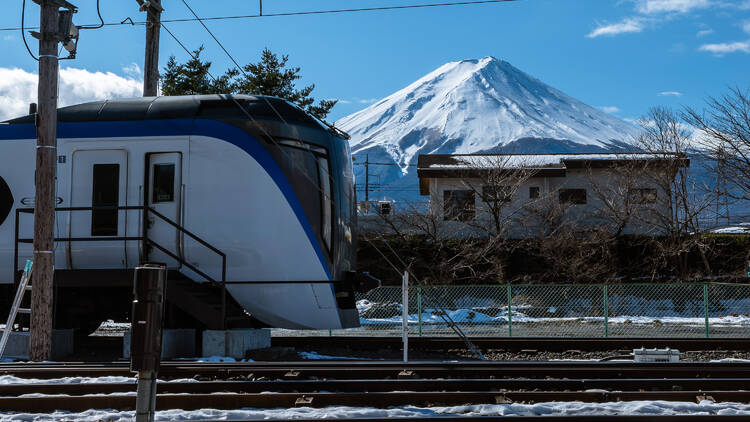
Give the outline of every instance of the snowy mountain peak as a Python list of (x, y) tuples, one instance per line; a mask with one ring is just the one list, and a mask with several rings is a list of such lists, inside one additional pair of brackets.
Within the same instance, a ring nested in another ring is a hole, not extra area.
[(400, 90), (365, 109), (339, 120), (335, 125), (352, 135), (352, 151), (361, 159), (365, 153), (373, 160), (393, 162), (398, 168), (382, 169), (381, 186), (408, 174), (408, 164), (416, 162), (417, 155), (425, 153), (528, 152), (597, 152), (624, 147), (637, 131), (635, 127), (573, 98), (514, 67), (509, 62), (488, 56), (480, 59), (470, 59), (447, 63)]

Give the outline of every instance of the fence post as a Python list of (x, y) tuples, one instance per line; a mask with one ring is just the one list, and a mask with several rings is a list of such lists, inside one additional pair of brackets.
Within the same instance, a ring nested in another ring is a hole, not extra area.
[(705, 330), (705, 337), (708, 338), (710, 337), (709, 320), (709, 302), (708, 287), (708, 283), (704, 283), (703, 289), (704, 303)]
[(604, 284), (603, 291), (604, 292), (603, 297), (603, 305), (605, 333), (605, 338), (609, 338), (609, 332), (608, 317), (609, 313), (608, 298), (608, 284)]
[(422, 288), (418, 286), (417, 291), (417, 299), (418, 321), (418, 336), (422, 337), (422, 307), (421, 292)]
[(509, 337), (513, 337), (512, 330), (512, 309), (511, 305), (512, 297), (511, 285), (507, 284), (506, 292), (507, 298), (507, 304), (508, 326), (508, 331)]
[(408, 278), (409, 276), (408, 271), (404, 271), (402, 282), (402, 331), (403, 353), (403, 362), (408, 362), (408, 314), (409, 310), (408, 293)]

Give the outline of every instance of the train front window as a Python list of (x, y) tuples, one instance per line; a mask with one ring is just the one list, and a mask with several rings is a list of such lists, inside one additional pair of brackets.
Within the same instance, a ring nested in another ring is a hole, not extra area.
[(328, 152), (325, 148), (303, 142), (283, 139), (279, 142), (281, 149), (280, 164), (304, 210), (312, 229), (319, 237), (324, 249), (331, 251), (333, 240), (333, 195)]
[(330, 176), (328, 163), (328, 159), (324, 157), (318, 157), (318, 164), (320, 183), (320, 187), (322, 199), (321, 203), (322, 207), (322, 211), (321, 215), (322, 221), (322, 236), (325, 243), (328, 248), (331, 249), (332, 231), (332, 209), (331, 186)]
[(4, 223), (10, 213), (13, 206), (14, 200), (10, 188), (2, 177), (0, 177), (0, 226)]

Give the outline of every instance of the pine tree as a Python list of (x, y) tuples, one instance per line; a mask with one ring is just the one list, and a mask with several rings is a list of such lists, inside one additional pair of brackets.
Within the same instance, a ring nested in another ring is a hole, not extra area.
[(182, 64), (178, 64), (174, 56), (170, 57), (164, 70), (161, 80), (162, 95), (168, 96), (206, 94), (229, 92), (230, 79), (227, 75), (223, 75), (215, 80), (209, 76), (209, 71), (212, 63), (207, 61), (202, 61), (199, 56), (203, 50), (202, 46), (193, 52), (193, 58)]
[(242, 73), (236, 69), (230, 69), (214, 81), (209, 74), (211, 62), (201, 60), (200, 55), (203, 50), (202, 46), (193, 52), (194, 58), (180, 65), (172, 55), (169, 60), (162, 76), (162, 95), (186, 95), (220, 93), (228, 93), (276, 96), (291, 102), (318, 118), (324, 119), (336, 103), (336, 100), (322, 100), (317, 103), (311, 95), (315, 88), (314, 84), (296, 90), (295, 82), (300, 79), (300, 67), (287, 67), (288, 56), (284, 54), (280, 57), (267, 48), (263, 50), (261, 60), (257, 63), (251, 63), (244, 66)]

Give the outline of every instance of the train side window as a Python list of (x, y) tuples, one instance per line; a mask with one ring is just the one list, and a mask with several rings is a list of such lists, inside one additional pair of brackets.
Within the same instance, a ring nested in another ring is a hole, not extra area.
[(170, 202), (174, 201), (175, 164), (155, 164), (153, 168), (153, 194), (152, 203)]
[(108, 209), (96, 209), (98, 207), (117, 207), (119, 203), (119, 164), (95, 164), (93, 167), (93, 183), (92, 206), (94, 209), (92, 212), (91, 231), (91, 236), (116, 236), (118, 231), (118, 211), (116, 208)]
[(13, 206), (14, 200), (10, 188), (2, 177), (0, 177), (0, 226), (4, 223), (10, 213)]
[(322, 222), (322, 237), (329, 251), (331, 247), (332, 233), (332, 198), (329, 167), (328, 166), (328, 159), (324, 157), (318, 157), (318, 162), (320, 186), (321, 193), (322, 198), (321, 202), (322, 210), (321, 216)]

